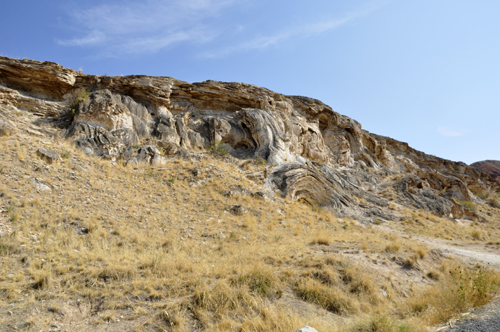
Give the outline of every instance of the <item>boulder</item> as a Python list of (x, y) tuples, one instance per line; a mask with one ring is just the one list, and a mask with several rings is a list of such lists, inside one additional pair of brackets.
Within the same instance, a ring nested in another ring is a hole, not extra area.
[(37, 151), (37, 155), (43, 160), (50, 164), (51, 164), (60, 160), (60, 156), (58, 152), (53, 150), (43, 148), (39, 148)]
[(229, 210), (232, 214), (236, 216), (240, 216), (245, 214), (247, 213), (247, 209), (240, 205), (234, 205), (230, 207)]

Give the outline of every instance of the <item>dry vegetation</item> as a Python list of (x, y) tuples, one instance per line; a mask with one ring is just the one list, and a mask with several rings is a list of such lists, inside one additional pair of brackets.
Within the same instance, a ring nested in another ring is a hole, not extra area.
[[(86, 156), (62, 140), (18, 133), (0, 139), (0, 331), (64, 329), (74, 331), (98, 330), (173, 331), (294, 331), (304, 325), (313, 326), (319, 331), (421, 331), (491, 299), (500, 284), (499, 274), (477, 267), (459, 266), (441, 254), (410, 238), (385, 231), (382, 225), (365, 226), (354, 220), (336, 218), (327, 210), (287, 201), (278, 197), (269, 199), (241, 192), (228, 196), (228, 190), (237, 185), (255, 193), (263, 183), (244, 178), (245, 172), (262, 172), (266, 166), (258, 162), (247, 163), (225, 156), (214, 156), (207, 152), (199, 152), (186, 159), (174, 158), (163, 169), (133, 168)], [(465, 232), (449, 221), (420, 212), (407, 210), (413, 222), (400, 223), (403, 231), (425, 235), (442, 233), (454, 240), (484, 241), (497, 235), (490, 225), (464, 225)], [(63, 158), (51, 166), (35, 155), (38, 146), (58, 150)], [(244, 206), (240, 216), (230, 212), (235, 205)]]
[[(481, 195), (487, 204), (478, 205), (470, 202), (457, 202), (472, 210), (473, 210), (481, 217), (483, 221), (477, 222), (465, 219), (459, 221), (435, 215), (428, 211), (411, 209), (392, 202), (389, 207), (394, 213), (400, 217), (400, 222), (390, 226), (395, 227), (406, 234), (416, 235), (453, 241), (459, 241), (470, 244), (481, 244), (485, 242), (498, 246), (495, 240), (500, 238), (500, 210), (497, 204), (500, 194), (492, 194), (488, 196)], [(394, 201), (398, 194), (390, 187), (389, 187), (380, 192), (381, 196)], [(398, 174), (393, 177), (397, 179), (403, 175)], [(382, 223), (380, 220), (374, 224)]]

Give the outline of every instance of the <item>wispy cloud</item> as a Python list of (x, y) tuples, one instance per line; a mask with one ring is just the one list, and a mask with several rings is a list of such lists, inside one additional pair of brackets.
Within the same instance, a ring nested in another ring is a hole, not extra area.
[(58, 43), (62, 45), (71, 46), (78, 46), (97, 45), (103, 43), (106, 39), (105, 34), (99, 31), (92, 31), (92, 32), (84, 36), (79, 38), (75, 38), (67, 40), (58, 40)]
[[(264, 36), (259, 29), (252, 29), (252, 24), (244, 19), (235, 26), (225, 26), (224, 23), (231, 21), (221, 19), (230, 7), (244, 4), (250, 0), (147, 0), (139, 2), (129, 0), (108, 4), (103, 4), (82, 10), (81, 7), (71, 9), (69, 15), (72, 30), (77, 32), (71, 38), (57, 40), (58, 45), (73, 46), (97, 50), (100, 56), (113, 57), (125, 54), (138, 54), (153, 53), (176, 44), (203, 44), (203, 49), (198, 55), (203, 58), (222, 58), (237, 53), (261, 50), (280, 45), (286, 41), (318, 35), (338, 28), (369, 13), (388, 0), (375, 0), (367, 6), (356, 11), (337, 18), (291, 27), (284, 26), (274, 31), (278, 31)], [(239, 42), (231, 43), (235, 36), (239, 37)]]
[(368, 6), (358, 11), (346, 15), (340, 18), (332, 19), (294, 27), (271, 35), (257, 37), (233, 46), (228, 47), (215, 51), (202, 53), (201, 57), (216, 58), (221, 58), (234, 53), (246, 52), (254, 50), (264, 49), (272, 46), (276, 46), (283, 42), (293, 38), (305, 38), (317, 35), (334, 30), (352, 21), (368, 14), (377, 8), (381, 4), (377, 4)]
[(281, 43), (293, 38), (305, 38), (321, 34), (338, 28), (347, 23), (368, 13), (371, 10), (364, 10), (354, 13), (352, 13), (344, 17), (336, 19), (323, 21), (310, 24), (306, 24), (286, 30), (270, 35), (257, 37), (241, 43), (237, 45), (228, 47), (215, 51), (201, 54), (202, 57), (213, 58), (222, 58), (234, 53), (246, 52), (254, 50), (265, 49), (273, 46), (277, 46)]
[(64, 40), (56, 40), (59, 45), (89, 47), (99, 47), (103, 53), (110, 55), (114, 53), (146, 53), (155, 52), (172, 44), (183, 42), (202, 43), (212, 40), (219, 32), (204, 23), (206, 19), (215, 16), (226, 7), (231, 5), (237, 0), (148, 0), (143, 2), (124, 2), (111, 5), (105, 4), (83, 10), (74, 8), (70, 13), (71, 20), (76, 23), (76, 28), (80, 31), (85, 32), (73, 38)]
[(459, 137), (464, 135), (467, 131), (462, 129), (459, 129), (445, 126), (441, 126), (437, 128), (439, 135), (446, 137)]

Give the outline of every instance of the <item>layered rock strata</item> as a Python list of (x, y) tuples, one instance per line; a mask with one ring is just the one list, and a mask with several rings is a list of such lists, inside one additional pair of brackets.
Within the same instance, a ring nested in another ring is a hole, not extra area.
[(173, 155), (182, 150), (207, 149), (223, 145), (231, 155), (237, 158), (260, 158), (271, 167), (264, 184), (267, 190), (280, 192), (284, 196), (331, 208), (339, 214), (355, 216), (366, 221), (393, 218), (387, 207), (391, 201), (430, 211), (438, 215), (457, 218), (468, 216), (475, 219), (475, 214), (463, 208), (460, 201), (481, 202), (474, 194), (499, 191), (499, 184), (492, 177), (464, 164), (438, 158), (413, 149), (405, 143), (365, 131), (357, 121), (333, 111), (331, 107), (315, 99), (298, 96), (287, 96), (253, 85), (212, 81), (191, 84), (168, 77), (133, 76), (117, 77), (86, 75), (53, 63), (0, 57), (0, 102), (52, 118), (78, 146), (86, 152), (114, 160), (119, 159), (136, 164), (145, 163), (162, 166), (167, 155)]

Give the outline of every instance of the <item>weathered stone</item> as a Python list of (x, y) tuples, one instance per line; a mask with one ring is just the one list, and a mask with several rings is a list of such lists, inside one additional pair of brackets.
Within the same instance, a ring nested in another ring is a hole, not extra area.
[(318, 332), (317, 330), (313, 328), (308, 326), (304, 326), (303, 328), (297, 330), (296, 332)]
[(247, 209), (240, 205), (232, 205), (229, 210), (233, 215), (240, 216), (245, 214), (246, 212), (247, 214)]
[(238, 185), (234, 186), (231, 186), (229, 190), (224, 193), (223, 195), (227, 197), (232, 197), (240, 195), (241, 196), (253, 196), (252, 192), (249, 190), (245, 188)]
[(25, 59), (21, 60), (4, 57), (0, 56), (0, 82), (7, 87), (23, 92), (32, 96), (60, 100), (65, 93), (71, 90), (76, 80), (77, 72), (73, 70), (65, 68), (53, 62), (43, 62)]
[(5, 121), (4, 121), (0, 119), (0, 136), (8, 136), (12, 135), (15, 131), (15, 130), (14, 126)]
[(293, 164), (286, 164), (275, 168), (266, 180), (265, 187), (273, 191), (280, 190), (283, 196), (288, 196), (292, 199), (297, 199), (305, 201), (312, 205), (329, 206), (338, 209), (349, 207), (356, 205), (348, 191), (352, 191), (355, 187), (347, 181), (337, 172), (324, 166), (320, 170), (309, 161), (304, 164), (297, 163)]
[(249, 173), (245, 175), (247, 176), (246, 177), (250, 179), (255, 179), (260, 180), (258, 179), (263, 179), (265, 178), (263, 174), (261, 173)]
[(132, 116), (129, 110), (121, 101), (121, 97), (117, 95), (113, 95), (109, 90), (100, 90), (92, 93), (82, 102), (79, 105), (77, 113), (74, 118), (74, 124), (83, 123), (97, 127), (102, 127), (109, 131), (126, 128), (126, 129), (130, 129), (134, 128)]
[(37, 155), (42, 159), (48, 163), (50, 164), (58, 161), (59, 159), (60, 161), (60, 156), (58, 152), (56, 151), (51, 150), (43, 148), (39, 148), (37, 151)]
[(156, 167), (160, 167), (165, 165), (167, 161), (167, 158), (163, 156), (159, 150), (154, 146), (143, 146), (138, 149), (135, 155), (130, 160), (131, 164), (135, 166), (140, 165), (151, 165)]
[(35, 185), (38, 190), (43, 191), (51, 191), (51, 188), (39, 180), (35, 178), (33, 178), (32, 181), (34, 185)]
[(100, 126), (94, 126), (84, 123), (77, 123), (72, 126), (68, 132), (68, 135), (72, 137), (76, 146), (83, 150), (86, 153), (91, 155), (93, 154), (104, 157), (104, 158), (113, 159), (121, 157), (128, 147), (120, 140), (125, 136), (123, 131), (121, 130), (116, 131), (117, 135), (115, 137), (114, 132), (111, 132)]
[(175, 155), (179, 152), (180, 148), (177, 144), (168, 142), (161, 142), (161, 141), (156, 144), (162, 149), (162, 150), (165, 154), (166, 155)]

